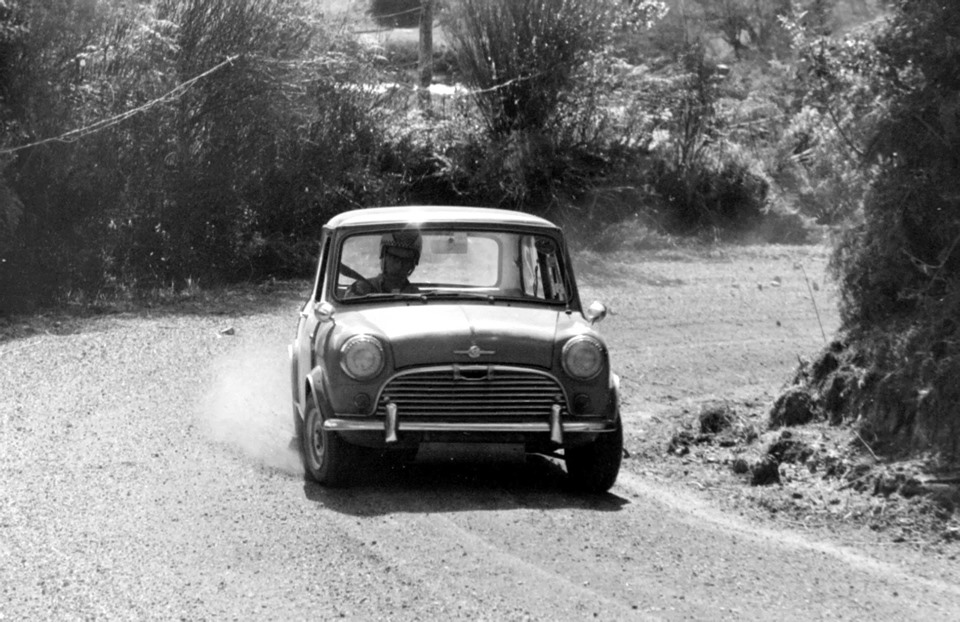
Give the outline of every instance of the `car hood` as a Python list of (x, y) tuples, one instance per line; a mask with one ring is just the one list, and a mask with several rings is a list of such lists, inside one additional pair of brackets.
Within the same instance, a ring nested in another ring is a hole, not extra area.
[(351, 328), (358, 332), (368, 332), (382, 336), (391, 348), (395, 367), (400, 368), (417, 365), (452, 363), (475, 364), (520, 364), (551, 368), (558, 327), (561, 322), (570, 322), (570, 316), (560, 309), (474, 304), (418, 304), (407, 306), (395, 306), (358, 310), (349, 314)]

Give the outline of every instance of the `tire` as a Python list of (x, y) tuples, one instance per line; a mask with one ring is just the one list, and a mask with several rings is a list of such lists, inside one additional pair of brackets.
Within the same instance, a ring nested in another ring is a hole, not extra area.
[(614, 432), (600, 434), (594, 442), (584, 446), (564, 449), (569, 484), (575, 489), (582, 492), (601, 493), (608, 491), (616, 481), (619, 471), (623, 454), (623, 432), (621, 420), (618, 416)]
[(312, 396), (307, 395), (307, 408), (300, 437), (301, 456), (306, 479), (330, 487), (340, 487), (348, 485), (356, 455), (356, 449), (337, 434), (323, 429), (323, 417)]

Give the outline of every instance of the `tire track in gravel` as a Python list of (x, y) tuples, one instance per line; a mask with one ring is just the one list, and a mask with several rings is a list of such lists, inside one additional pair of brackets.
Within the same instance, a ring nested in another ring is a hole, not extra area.
[(419, 473), (442, 485), (442, 492), (431, 491), (420, 482), (408, 480), (404, 477), (394, 480), (395, 488), (388, 487), (347, 492), (316, 491), (312, 494), (326, 498), (332, 512), (346, 512), (361, 516), (354, 524), (335, 518), (337, 524), (345, 527), (360, 547), (374, 550), (394, 571), (407, 575), (417, 586), (424, 586), (423, 598), (435, 601), (432, 611), (473, 615), (480, 614), (483, 619), (578, 619), (596, 617), (603, 619), (623, 619), (637, 613), (630, 604), (544, 564), (515, 541), (505, 541), (495, 536), (529, 522), (528, 510), (518, 507), (516, 494), (484, 482), (479, 492), (464, 486), (454, 493), (445, 478), (415, 468), (407, 473), (416, 479)]

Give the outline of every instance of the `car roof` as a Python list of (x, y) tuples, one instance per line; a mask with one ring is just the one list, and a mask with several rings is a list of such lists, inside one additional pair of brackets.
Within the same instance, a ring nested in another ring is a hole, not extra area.
[(556, 229), (556, 225), (545, 219), (525, 213), (495, 208), (478, 207), (410, 205), (406, 206), (376, 207), (347, 211), (331, 218), (325, 226), (332, 228), (387, 224), (391, 225), (396, 224), (403, 225), (414, 223), (421, 225), (436, 223), (489, 224), (534, 226)]

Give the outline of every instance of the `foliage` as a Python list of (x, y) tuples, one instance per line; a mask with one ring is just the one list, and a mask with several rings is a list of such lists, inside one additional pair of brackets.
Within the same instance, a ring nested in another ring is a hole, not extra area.
[[(813, 53), (797, 87), (788, 69), (775, 89), (758, 80), (735, 84), (706, 52), (681, 36), (669, 55), (638, 56), (632, 43), (664, 14), (665, 3), (655, 0), (498, 0), (439, 3), (472, 99), (445, 99), (425, 114), (414, 109), (396, 53), (379, 56), (324, 20), (308, 0), (161, 0), (133, 3), (116, 0), (0, 1), (0, 289), (5, 299), (31, 297), (47, 303), (82, 291), (90, 294), (307, 273), (314, 258), (316, 233), (329, 216), (351, 207), (406, 202), (487, 204), (534, 211), (576, 223), (586, 235), (631, 217), (650, 230), (672, 223), (686, 230), (748, 222), (788, 195), (825, 221), (846, 218), (856, 204), (858, 171), (839, 154), (840, 128), (866, 146), (866, 133), (851, 134), (844, 124), (869, 108), (868, 101), (844, 109), (843, 80), (826, 79), (821, 94), (813, 77), (846, 71), (844, 63), (819, 63)], [(845, 190), (843, 208), (829, 213), (827, 195)], [(727, 9), (775, 10), (730, 0)], [(820, 33), (806, 27), (803, 37), (812, 51)], [(847, 116), (832, 124), (825, 101)]]
[[(444, 114), (412, 112), (387, 136), (391, 152), (389, 173), (404, 185), (403, 197), (406, 201), (484, 204), (546, 213), (582, 200), (596, 179), (607, 176), (614, 166), (633, 156), (639, 148), (638, 129), (623, 112), (626, 99), (617, 92), (625, 69), (609, 48), (601, 45), (611, 37), (603, 32), (590, 42), (578, 30), (584, 17), (617, 28), (636, 27), (629, 20), (654, 18), (654, 2), (635, 3), (628, 12), (613, 13), (613, 5), (552, 0), (537, 2), (468, 2), (456, 5), (447, 16), (461, 63), (460, 69), (472, 90), (473, 102), (461, 98)], [(503, 47), (523, 41), (521, 51)], [(495, 50), (497, 58), (487, 57), (482, 50)]]
[(755, 224), (766, 206), (769, 184), (748, 159), (734, 149), (729, 139), (730, 130), (725, 119), (718, 115), (718, 106), (728, 69), (708, 60), (701, 45), (694, 45), (689, 48), (674, 71), (652, 84), (649, 90), (652, 105), (648, 108), (656, 121), (651, 128), (654, 141), (651, 147), (660, 160), (653, 179), (654, 187), (665, 202), (669, 225), (685, 231), (718, 227), (748, 227)]
[(543, 131), (553, 120), (564, 94), (572, 88), (575, 72), (589, 60), (591, 53), (603, 49), (619, 29), (648, 24), (663, 11), (662, 3), (651, 0), (629, 3), (625, 9), (621, 3), (608, 0), (463, 0), (454, 5), (448, 26), (466, 84), (473, 89), (477, 104), (490, 131), (498, 136), (520, 131)]
[[(778, 18), (788, 13), (791, 7), (791, 0), (775, 0), (771, 2), (756, 2), (752, 0), (721, 0), (703, 4), (705, 23), (721, 34), (724, 41), (731, 47), (739, 59), (748, 49), (753, 48), (766, 52), (772, 52), (782, 47), (782, 33)], [(814, 0), (817, 5), (824, 3)]]
[(881, 168), (865, 207), (865, 224), (848, 235), (838, 254), (838, 267), (843, 274), (845, 319), (849, 322), (871, 323), (893, 316), (925, 309), (933, 302), (944, 300), (960, 275), (960, 255), (955, 253), (960, 231), (960, 137), (957, 122), (960, 116), (960, 53), (952, 43), (960, 18), (960, 7), (925, 0), (899, 1), (897, 16), (877, 43), (883, 64), (883, 88), (889, 104), (883, 119), (877, 124), (866, 154)]
[(861, 388), (860, 402), (868, 429), (882, 440), (898, 440), (915, 447), (932, 447), (957, 454), (960, 449), (960, 402), (956, 380), (960, 365), (960, 343), (957, 319), (960, 315), (960, 139), (960, 51), (955, 43), (960, 23), (960, 5), (929, 0), (897, 0), (890, 24), (877, 39), (879, 88), (886, 105), (866, 145), (865, 156), (880, 169), (864, 205), (864, 222), (846, 231), (836, 246), (833, 264), (841, 285), (843, 322), (870, 373)]
[(836, 37), (823, 36), (802, 23), (803, 14), (783, 21), (797, 56), (793, 71), (799, 87), (793, 107), (797, 110), (779, 142), (777, 179), (796, 195), (803, 211), (823, 224), (837, 224), (860, 219), (863, 198), (879, 169), (863, 157), (870, 136), (885, 111), (885, 101), (880, 83), (881, 67), (874, 42), (877, 28), (865, 28)]
[(16, 132), (5, 134), (2, 147), (27, 145), (6, 155), (2, 199), (5, 234), (0, 245), (0, 284), (7, 302), (19, 297), (50, 301), (73, 292), (204, 282), (303, 272), (313, 254), (318, 227), (335, 211), (391, 197), (390, 186), (376, 175), (382, 150), (375, 107), (383, 96), (350, 85), (368, 79), (370, 60), (355, 44), (327, 33), (299, 4), (273, 0), (165, 0), (152, 4), (102, 3), (73, 0), (46, 0), (28, 5), (4, 69), (4, 88), (17, 96), (3, 101), (3, 121)]

